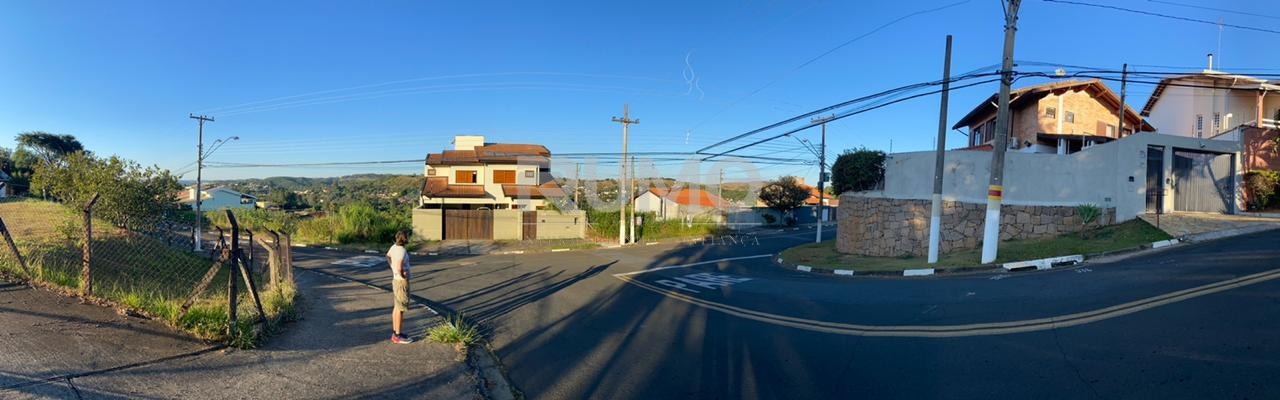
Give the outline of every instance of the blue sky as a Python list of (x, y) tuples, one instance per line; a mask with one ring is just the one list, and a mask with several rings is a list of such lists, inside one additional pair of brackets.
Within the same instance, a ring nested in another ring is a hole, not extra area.
[[(823, 106), (897, 86), (940, 78), (943, 36), (955, 35), (953, 70), (958, 73), (1000, 62), (1002, 31), (1001, 5), (997, 0), (888, 2), (757, 1), (513, 3), (394, 1), (372, 2), (3, 2), (0, 13), (0, 146), (13, 147), (12, 136), (29, 129), (74, 134), (91, 150), (182, 171), (195, 160), (195, 123), (187, 113), (206, 113), (218, 119), (205, 127), (206, 144), (234, 134), (242, 139), (222, 147), (208, 162), (263, 164), (415, 159), (445, 148), (454, 134), (483, 134), (491, 141), (546, 144), (554, 153), (618, 151), (620, 126), (609, 121), (627, 103), (641, 124), (632, 126), (632, 151), (691, 151), (721, 139)], [(1222, 69), (1280, 67), (1280, 53), (1271, 51), (1280, 35), (1226, 28), (1221, 39), (1215, 26), (1085, 7), (1029, 0), (1023, 5), (1015, 55), (1016, 59), (1116, 69), (1123, 63), (1200, 68), (1208, 52), (1219, 52)], [(893, 151), (928, 150), (936, 133), (938, 97), (932, 95), (835, 122), (828, 127), (830, 153), (861, 146)], [(367, 172), (421, 173), (420, 164), (370, 167), (207, 168), (210, 179), (276, 176), (328, 176)], [(1200, 9), (1163, 2), (1095, 0), (1100, 3), (1277, 30), (1280, 19)], [(992, 83), (952, 94), (952, 123), (998, 87)], [(1257, 1), (1178, 0), (1183, 3), (1244, 12), (1270, 13)], [(945, 9), (906, 18), (799, 68), (807, 61), (899, 17), (950, 5)], [(766, 149), (785, 158), (809, 158), (793, 139)], [(792, 173), (813, 177), (816, 167), (763, 166), (765, 176)], [(1152, 86), (1132, 85), (1129, 104), (1140, 108)], [(960, 146), (965, 138), (951, 131), (949, 146)], [(802, 135), (816, 142), (816, 130)]]

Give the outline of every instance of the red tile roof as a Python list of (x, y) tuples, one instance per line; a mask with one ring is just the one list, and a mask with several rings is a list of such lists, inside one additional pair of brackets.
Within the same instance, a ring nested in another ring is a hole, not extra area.
[(503, 194), (508, 197), (517, 198), (544, 199), (550, 197), (563, 197), (567, 196), (563, 188), (558, 184), (553, 182), (548, 182), (538, 186), (530, 185), (526, 185), (506, 184), (502, 185)]
[(449, 185), (447, 177), (428, 177), (424, 182), (422, 190), (422, 195), (427, 197), (450, 198), (480, 198), (487, 197), (483, 185)]
[(539, 163), (545, 163), (550, 156), (549, 150), (542, 145), (526, 144), (510, 144), (496, 143), (477, 147), (473, 150), (446, 150), (440, 153), (429, 153), (425, 164), (432, 165), (447, 165), (493, 163), (513, 163), (520, 161)]
[(667, 198), (678, 204), (685, 205), (697, 205), (701, 207), (712, 208), (721, 208), (728, 207), (728, 203), (716, 195), (700, 189), (691, 189), (685, 188), (673, 193), (670, 189), (650, 188), (648, 191), (660, 197)]

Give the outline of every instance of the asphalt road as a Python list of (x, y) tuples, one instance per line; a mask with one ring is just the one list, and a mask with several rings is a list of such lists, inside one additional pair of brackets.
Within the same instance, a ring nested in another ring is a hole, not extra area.
[[(1043, 272), (949, 276), (918, 279), (850, 278), (814, 275), (781, 269), (764, 256), (812, 239), (812, 228), (799, 231), (767, 232), (701, 246), (642, 246), (624, 249), (459, 258), (419, 257), (414, 260), (413, 293), (483, 324), (514, 385), (534, 399), (763, 398), (1280, 398), (1280, 278), (1280, 230), (1175, 248), (1118, 262)], [(371, 258), (367, 266), (331, 264), (352, 254), (299, 248), (296, 264), (384, 286), (390, 283), (385, 263)]]

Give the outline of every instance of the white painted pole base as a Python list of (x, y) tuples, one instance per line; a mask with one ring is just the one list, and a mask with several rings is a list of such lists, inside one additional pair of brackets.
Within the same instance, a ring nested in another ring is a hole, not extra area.
[(930, 221), (928, 259), (929, 264), (938, 263), (940, 242), (940, 228), (942, 208), (942, 200), (940, 194), (933, 194), (932, 199), (932, 204)]
[(981, 263), (986, 264), (994, 262), (997, 256), (997, 248), (999, 240), (1000, 212), (1000, 206), (998, 201), (989, 201), (985, 221), (983, 242), (981, 259)]

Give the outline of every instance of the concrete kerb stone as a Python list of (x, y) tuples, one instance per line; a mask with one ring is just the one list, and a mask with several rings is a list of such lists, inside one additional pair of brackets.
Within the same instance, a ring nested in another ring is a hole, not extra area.
[(1055, 267), (1080, 264), (1084, 261), (1084, 255), (1072, 255), (1068, 256), (1056, 257), (1006, 263), (1001, 266), (1007, 271), (1014, 271), (1030, 269), (1043, 270), (1051, 269)]

